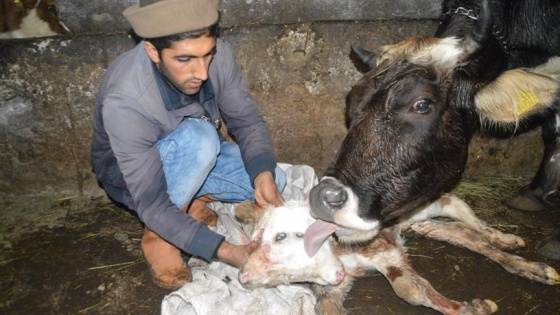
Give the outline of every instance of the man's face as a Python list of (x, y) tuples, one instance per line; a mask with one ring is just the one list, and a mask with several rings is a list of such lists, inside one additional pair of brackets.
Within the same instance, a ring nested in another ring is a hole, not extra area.
[(150, 58), (157, 66), (163, 75), (180, 91), (188, 95), (193, 95), (199, 92), (203, 81), (207, 80), (209, 66), (215, 51), (216, 41), (215, 37), (204, 36), (194, 39), (187, 39), (173, 43), (171, 47), (162, 50), (161, 57), (157, 54), (157, 51), (151, 43), (145, 41), (145, 48)]

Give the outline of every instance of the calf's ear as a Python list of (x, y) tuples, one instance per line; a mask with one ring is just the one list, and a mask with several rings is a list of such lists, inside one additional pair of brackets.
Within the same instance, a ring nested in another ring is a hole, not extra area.
[(558, 106), (558, 102), (560, 97), (560, 57), (553, 57), (547, 62), (534, 68), (529, 69), (525, 68), (519, 68), (506, 71), (500, 75), (497, 79), (485, 86), (475, 95), (475, 106), (477, 110), (482, 116), (490, 121), (506, 123), (517, 122), (522, 119), (543, 111), (554, 106)]
[(247, 201), (242, 202), (235, 206), (234, 211), (233, 209), (235, 215), (238, 220), (244, 223), (256, 223), (261, 216), (263, 212), (261, 208), (255, 206), (251, 201), (247, 200)]

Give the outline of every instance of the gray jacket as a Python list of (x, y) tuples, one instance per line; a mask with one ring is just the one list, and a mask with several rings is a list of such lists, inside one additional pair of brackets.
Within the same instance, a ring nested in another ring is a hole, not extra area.
[(223, 237), (209, 230), (206, 226), (186, 215), (171, 201), (166, 191), (166, 183), (156, 142), (171, 133), (185, 117), (201, 117), (206, 114), (217, 127), (222, 117), (228, 129), (239, 145), (244, 163), (252, 182), (259, 173), (266, 171), (274, 172), (276, 164), (274, 148), (267, 127), (243, 80), (230, 45), (218, 38), (216, 52), (209, 68), (209, 80), (204, 83), (203, 90), (210, 90), (214, 96), (196, 103), (183, 94), (173, 99), (159, 87), (156, 70), (145, 51), (143, 42), (117, 58), (109, 67), (100, 87), (94, 120), (91, 150), (91, 162), (97, 179), (107, 191), (118, 191), (122, 196), (121, 200), (117, 200), (136, 212), (144, 223), (162, 237), (187, 252), (209, 260), (214, 258)]

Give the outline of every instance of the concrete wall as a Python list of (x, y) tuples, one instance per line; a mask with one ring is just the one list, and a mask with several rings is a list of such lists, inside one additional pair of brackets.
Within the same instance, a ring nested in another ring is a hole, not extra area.
[[(440, 12), (440, 0), (434, 0), (283, 0), (219, 0), (222, 13), (221, 26), (226, 28), (277, 24), (305, 23), (323, 21), (361, 21), (405, 19), (434, 19), (438, 17)], [(128, 23), (121, 13), (126, 8), (139, 2), (136, 0), (98, 0), (94, 1), (82, 0), (57, 0), (60, 6), (60, 11), (67, 26), (75, 33), (103, 33), (126, 32), (130, 28)]]
[[(222, 1), (224, 12), (230, 12), (221, 35), (233, 45), (248, 87), (252, 92), (270, 128), (281, 162), (311, 165), (321, 174), (334, 155), (345, 132), (343, 121), (344, 97), (360, 76), (348, 58), (350, 41), (368, 48), (373, 48), (412, 36), (432, 34), (437, 22), (427, 18), (437, 15), (436, 1), (271, 1)], [(63, 13), (74, 32), (73, 36), (22, 40), (7, 40), (0, 43), (0, 194), (75, 193), (99, 194), (89, 163), (89, 149), (92, 117), (98, 85), (109, 63), (117, 56), (136, 45), (126, 31), (128, 26), (120, 16), (120, 11), (135, 1), (60, 1)], [(538, 134), (532, 133), (513, 142), (502, 140), (477, 140), (473, 145), (469, 169), (475, 171), (490, 164), (495, 175), (515, 169), (516, 174), (531, 174), (538, 164), (540, 152)], [(529, 146), (528, 154), (519, 159), (511, 154), (520, 146)], [(425, 17), (415, 20), (399, 18), (403, 17)], [(261, 21), (256, 18), (260, 13)]]

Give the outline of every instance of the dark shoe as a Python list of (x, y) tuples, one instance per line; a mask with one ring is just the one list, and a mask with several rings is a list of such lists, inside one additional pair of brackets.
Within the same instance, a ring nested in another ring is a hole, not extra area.
[(169, 270), (169, 273), (157, 275), (152, 278), (152, 282), (156, 285), (160, 287), (168, 290), (175, 291), (181, 288), (186, 284), (192, 282), (192, 274), (190, 269), (187, 265), (186, 269), (173, 270)]
[(180, 250), (157, 235), (157, 234), (146, 227), (141, 243), (141, 247), (153, 278), (152, 279), (153, 283), (160, 287), (170, 290), (176, 290), (188, 283), (192, 281), (192, 274), (190, 269), (181, 256)]

